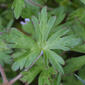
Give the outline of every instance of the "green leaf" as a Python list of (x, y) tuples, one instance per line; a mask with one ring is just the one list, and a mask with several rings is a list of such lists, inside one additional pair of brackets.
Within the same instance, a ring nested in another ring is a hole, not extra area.
[(70, 14), (67, 20), (72, 21), (74, 21), (71, 26), (73, 26), (74, 23), (74, 26), (76, 22), (84, 23), (85, 24), (84, 20), (85, 22), (85, 9), (84, 11), (85, 8), (83, 7), (81, 7), (71, 13)]
[(79, 0), (84, 4), (85, 4), (85, 0)]
[(7, 29), (9, 30), (12, 26), (14, 22), (14, 20), (12, 18), (7, 25)]
[(66, 62), (67, 64), (64, 68), (64, 70), (66, 74), (74, 72), (81, 68), (84, 64), (85, 66), (85, 56), (81, 56), (77, 58), (68, 59)]
[(48, 42), (52, 42), (53, 41), (57, 38), (61, 37), (67, 34), (70, 30), (66, 28), (58, 28), (55, 33), (51, 35), (51, 36), (48, 40)]
[[(77, 44), (81, 43), (81, 39), (77, 38), (73, 35), (70, 35), (66, 36), (66, 34), (67, 34), (69, 30), (68, 30), (61, 28), (60, 30), (55, 33), (48, 39), (47, 43), (47, 47), (45, 48), (54, 49), (58, 49), (65, 50), (66, 51), (71, 49), (69, 48), (74, 48), (72, 47), (79, 45)], [(65, 37), (64, 38), (64, 36), (65, 36)]]
[(74, 47), (76, 48), (70, 49), (77, 52), (85, 53), (85, 44), (81, 45)]
[(56, 17), (54, 16), (52, 17), (50, 17), (50, 19), (48, 21), (47, 27), (48, 26), (46, 30), (45, 31), (45, 39), (46, 41), (52, 28), (53, 27), (56, 20)]
[(47, 53), (49, 56), (49, 58), (51, 58), (55, 60), (55, 61), (59, 61), (57, 62), (63, 65), (66, 63), (64, 62), (63, 58), (53, 51), (49, 50), (48, 49)]
[(58, 25), (63, 21), (66, 15), (64, 12), (64, 8), (62, 7), (58, 9), (56, 15), (57, 19), (55, 24)]
[(47, 7), (44, 7), (41, 11), (39, 18), (40, 22), (39, 27), (42, 37), (42, 42), (45, 38), (45, 34), (44, 36), (45, 32), (45, 29), (47, 29)]
[(82, 38), (83, 42), (85, 39), (85, 29), (83, 24), (80, 24), (82, 23), (78, 21), (77, 23), (76, 20), (74, 25), (72, 25), (72, 29), (74, 33), (76, 33), (77, 36), (81, 38)]
[(22, 25), (22, 28), (28, 35), (33, 37), (34, 38), (35, 38), (34, 33), (35, 33), (34, 30), (33, 25), (31, 21), (27, 22), (25, 23), (27, 24)]
[(58, 74), (57, 83), (57, 85), (60, 85), (61, 81), (61, 74)]
[(44, 69), (43, 72), (42, 71), (39, 77), (38, 84), (41, 85), (52, 85), (52, 77), (50, 76), (55, 75), (56, 75), (55, 70), (54, 72), (53, 68), (47, 68), (49, 69)]
[[(9, 47), (7, 45), (9, 44), (5, 43), (6, 42), (2, 39), (0, 39), (0, 51), (4, 51), (9, 50)], [(0, 38), (2, 38), (1, 35)], [(3, 36), (3, 35), (2, 34), (2, 36)]]
[(8, 34), (8, 42), (13, 43), (14, 48), (22, 48), (26, 49), (31, 48), (29, 49), (36, 47), (36, 45), (34, 44), (36, 44), (34, 40), (28, 36), (21, 32), (15, 28), (12, 28), (10, 32), (10, 34)]
[(53, 15), (55, 15), (56, 16), (56, 20), (55, 25), (58, 26), (64, 19), (66, 15), (65, 12), (65, 8), (63, 7), (59, 7), (53, 10), (48, 14)]
[[(37, 62), (37, 58), (39, 55), (40, 51), (37, 49), (35, 49), (34, 52), (30, 53), (26, 61), (25, 68), (27, 68), (31, 66), (31, 65), (36, 63)], [(41, 56), (40, 55), (40, 57), (41, 57)], [(35, 63), (35, 61), (36, 61), (36, 62)]]
[(23, 7), (24, 9), (25, 3), (24, 5), (24, 0), (14, 0), (12, 8), (13, 8), (14, 12), (14, 14), (17, 20), (19, 18), (22, 12)]
[(29, 52), (26, 52), (22, 55), (16, 58), (15, 57), (15, 62), (12, 67), (12, 69), (16, 71), (17, 70), (20, 68), (21, 70), (25, 67), (26, 68), (30, 68), (30, 67), (32, 64), (33, 62), (35, 65), (35, 62), (34, 62), (37, 58), (39, 54), (39, 51), (36, 50), (32, 52), (27, 51)]
[(50, 50), (48, 50), (46, 51), (46, 55), (47, 55), (50, 62), (53, 66), (55, 70), (59, 70), (57, 71), (64, 73), (62, 68), (60, 64), (64, 64), (64, 60), (58, 55), (54, 52)]
[[(63, 76), (63, 84), (66, 85), (82, 85), (82, 83), (76, 79), (73, 73)], [(69, 76), (71, 77), (66, 77)]]
[(2, 65), (6, 64), (10, 64), (11, 62), (11, 56), (6, 53), (3, 51), (1, 52), (0, 53), (0, 64)]
[(8, 54), (12, 52), (10, 48), (9, 46), (8, 48), (8, 44), (4, 42), (4, 41), (1, 37), (0, 35), (0, 64), (2, 65), (6, 64), (10, 64), (11, 62), (11, 56)]
[(40, 72), (41, 71), (40, 67), (37, 66), (30, 69), (30, 70), (26, 72), (22, 72), (23, 77), (22, 78), (21, 80), (28, 83), (29, 84), (33, 81)]
[(15, 71), (19, 69), (20, 67), (21, 71), (24, 67), (27, 59), (27, 56), (30, 54), (27, 52), (23, 52), (19, 53), (15, 53), (13, 56), (13, 57), (16, 56), (14, 59), (15, 61), (12, 66), (12, 69)]
[(39, 22), (37, 18), (34, 16), (33, 15), (32, 20), (33, 24), (35, 29), (34, 28), (35, 31), (36, 39), (39, 40), (41, 35), (40, 32), (39, 26)]
[[(31, 3), (27, 0), (25, 0), (25, 8), (23, 8), (23, 10), (21, 14), (22, 17), (25, 18), (30, 18), (35, 15), (37, 15), (38, 11), (39, 13), (40, 8), (36, 6), (32, 5), (34, 4), (29, 4)], [(29, 11), (28, 12), (28, 10), (29, 10)]]

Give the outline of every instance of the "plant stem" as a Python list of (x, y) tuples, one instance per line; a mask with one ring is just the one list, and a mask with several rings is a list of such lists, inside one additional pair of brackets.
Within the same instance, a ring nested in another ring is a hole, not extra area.
[(10, 85), (14, 84), (14, 83), (22, 77), (22, 74), (20, 74), (18, 75), (9, 82)]
[(0, 64), (0, 70), (3, 81), (3, 83), (7, 83), (8, 81), (6, 76), (4, 70)]

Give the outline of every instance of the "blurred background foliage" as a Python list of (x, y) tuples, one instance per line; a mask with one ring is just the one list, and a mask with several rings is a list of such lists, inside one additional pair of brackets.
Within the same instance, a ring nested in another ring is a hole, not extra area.
[[(23, 27), (22, 25), (21, 27), (20, 21), (24, 21), (25, 18), (27, 18), (31, 19), (32, 15), (37, 16), (37, 13), (40, 12), (41, 8), (45, 6), (49, 7), (48, 8), (48, 15), (51, 16), (55, 15), (57, 17), (56, 26), (59, 27), (64, 27), (66, 26), (72, 28), (76, 34), (77, 36), (81, 37), (83, 41), (82, 45), (74, 48), (67, 52), (58, 51), (57, 50), (58, 54), (62, 55), (66, 63), (65, 67), (64, 65), (65, 75), (62, 76), (61, 82), (62, 84), (60, 85), (82, 85), (82, 82), (77, 79), (74, 75), (75, 74), (76, 74), (82, 78), (84, 81), (85, 79), (85, 1), (83, 0), (23, 0), (25, 1), (21, 0), (0, 0), (0, 32), (4, 32), (4, 33), (9, 30), (10, 30), (11, 27), (15, 27), (24, 33), (27, 33), (27, 26)], [(10, 62), (8, 63), (10, 64), (3, 64), (4, 67), (8, 78), (9, 78), (9, 80), (18, 74), (20, 71), (15, 72), (11, 70), (12, 58)], [(37, 85), (38, 79), (38, 77), (36, 77), (36, 79), (29, 85)], [(25, 85), (21, 82), (23, 81), (17, 81), (15, 85)], [(9, 60), (7, 60), (3, 59), (5, 63)], [(0, 60), (0, 64), (2, 64), (2, 60)], [(1, 43), (0, 41), (0, 44), (1, 46), (4, 41)], [(1, 55), (4, 56), (3, 54), (0, 54), (0, 56), (1, 58)], [(1, 36), (0, 36), (1, 39), (3, 37)], [(56, 85), (56, 83), (52, 84), (55, 85)], [(31, 24), (29, 24), (30, 26), (31, 28)], [(7, 53), (11, 53), (10, 51)], [(77, 29), (74, 30), (74, 28), (75, 28)], [(0, 80), (1, 82), (1, 77)], [(29, 33), (31, 33), (30, 31)], [(6, 56), (8, 56), (7, 54)], [(14, 52), (14, 49), (13, 50)]]

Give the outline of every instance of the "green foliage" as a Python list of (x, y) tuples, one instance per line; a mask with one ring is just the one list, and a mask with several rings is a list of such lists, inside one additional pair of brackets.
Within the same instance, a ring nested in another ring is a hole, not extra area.
[[(52, 51), (50, 50), (53, 49), (69, 50), (71, 49), (69, 48), (72, 48), (80, 43), (80, 39), (76, 38), (74, 35), (70, 35), (66, 35), (69, 32), (70, 30), (71, 29), (67, 29), (61, 28), (57, 29), (57, 31), (50, 36), (52, 37), (49, 37), (49, 34), (52, 28), (54, 23), (55, 23), (56, 18), (54, 17), (49, 18), (49, 19), (48, 21), (47, 13), (47, 9), (48, 8), (44, 7), (39, 15), (38, 20), (37, 18), (33, 16), (32, 19), (34, 27), (34, 31), (35, 31), (34, 33), (36, 41), (35, 42), (31, 36), (31, 38), (14, 28), (11, 29), (10, 34), (8, 34), (8, 42), (13, 43), (14, 43), (13, 46), (15, 48), (24, 49), (27, 51), (19, 56), (20, 57), (15, 58), (15, 63), (14, 63), (12, 68), (15, 70), (20, 69), (18, 68), (23, 69), (24, 67), (27, 68), (28, 66), (28, 69), (37, 58), (37, 55), (38, 57), (40, 51), (42, 51), (46, 54), (47, 58), (49, 61), (53, 66), (56, 70), (59, 70), (59, 72), (63, 72), (63, 70), (60, 64), (63, 64), (64, 66), (64, 62), (63, 60), (59, 55)], [(67, 36), (63, 37), (64, 35)], [(75, 43), (73, 42), (78, 41)], [(27, 42), (24, 42), (25, 41)]]
[(30, 84), (36, 77), (39, 73), (40, 73), (41, 69), (38, 65), (38, 67), (34, 67), (27, 72), (25, 72), (21, 73), (25, 76), (22, 78), (22, 81), (27, 82)]
[(15, 0), (14, 0), (12, 8), (14, 10), (14, 14), (17, 20), (19, 18), (22, 12), (22, 8), (23, 9), (25, 5), (24, 4), (24, 0), (17, 0), (19, 1)]
[(85, 0), (80, 0), (81, 2), (85, 4)]
[[(19, 85), (23, 85), (23, 83), (27, 83), (31, 85), (33, 82), (33, 85), (37, 84), (42, 85), (62, 85), (60, 84), (67, 85), (82, 85), (83, 82), (84, 84), (85, 76), (85, 48), (85, 1), (83, 0), (32, 0), (12, 0), (14, 1), (8, 0), (0, 0), (0, 51), (0, 65), (4, 66), (6, 68), (5, 70), (7, 74), (8, 80), (11, 80), (9, 75), (11, 72), (12, 76), (15, 75), (16, 77), (19, 72), (22, 76), (23, 77), (19, 80), (21, 81), (19, 84), (19, 81), (14, 84)], [(75, 77), (74, 75), (75, 71), (79, 75)], [(14, 71), (12, 74), (10, 67)], [(17, 74), (13, 73), (17, 70)], [(1, 82), (1, 76), (0, 78), (0, 84)]]
[(78, 70), (79, 69), (84, 65), (85, 65), (85, 61), (84, 63), (85, 60), (85, 56), (81, 56), (77, 58), (73, 58), (66, 61), (67, 64), (64, 68), (64, 69), (67, 74), (70, 73), (71, 73)]
[[(67, 85), (82, 85), (82, 83), (75, 77), (73, 73), (71, 74), (69, 74), (63, 77), (63, 81), (64, 83), (62, 84)], [(66, 77), (66, 76), (70, 76), (71, 77)]]
[(10, 64), (11, 62), (11, 56), (9, 55), (11, 52), (10, 48), (8, 46), (5, 42), (5, 40), (4, 42), (1, 38), (0, 40), (0, 64), (3, 65), (6, 63), (6, 64)]

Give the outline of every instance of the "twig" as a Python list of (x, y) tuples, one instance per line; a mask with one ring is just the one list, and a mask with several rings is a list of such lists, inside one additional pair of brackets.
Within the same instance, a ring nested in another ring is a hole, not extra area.
[[(34, 2), (35, 1), (29, 0), (25, 0), (28, 2), (29, 2), (34, 5), (38, 7), (43, 8), (44, 6)], [(54, 8), (47, 7), (48, 10), (52, 10)]]
[(19, 75), (12, 79), (9, 83), (11, 85), (13, 84), (22, 77), (22, 74), (19, 74)]
[(3, 83), (7, 83), (8, 81), (5, 74), (4, 70), (0, 64), (0, 71), (3, 79)]

